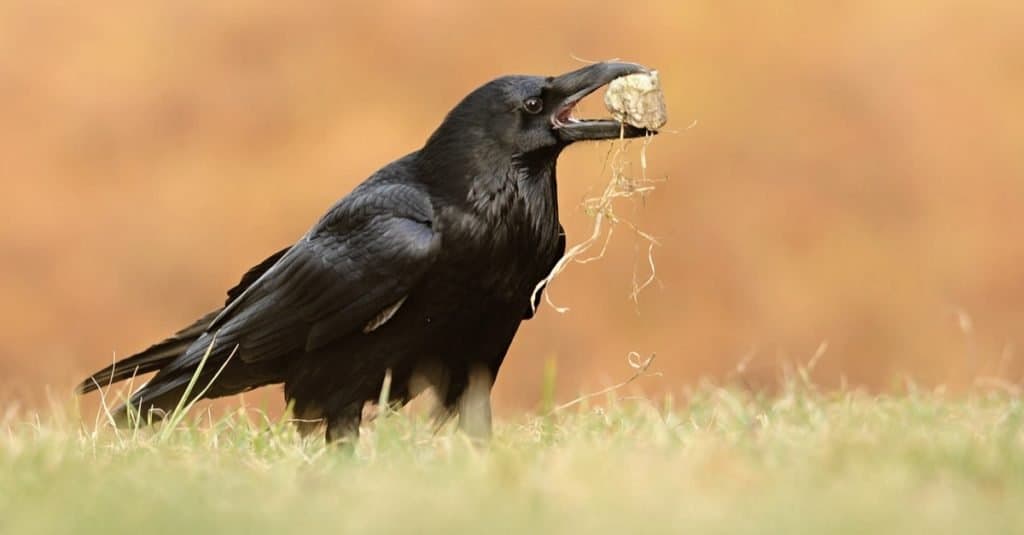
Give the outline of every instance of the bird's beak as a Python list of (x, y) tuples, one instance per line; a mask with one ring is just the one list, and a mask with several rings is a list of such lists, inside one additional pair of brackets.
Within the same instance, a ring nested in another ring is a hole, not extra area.
[(613, 80), (626, 75), (650, 72), (640, 64), (617, 62), (602, 62), (569, 72), (554, 78), (550, 82), (551, 94), (556, 96), (557, 101), (551, 119), (552, 126), (561, 140), (568, 143), (578, 141), (641, 137), (655, 132), (625, 124), (612, 119), (579, 119), (572, 116), (574, 106), (582, 99)]

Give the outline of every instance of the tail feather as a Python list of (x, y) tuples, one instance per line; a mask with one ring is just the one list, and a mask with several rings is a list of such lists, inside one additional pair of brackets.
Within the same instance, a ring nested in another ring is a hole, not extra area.
[(128, 401), (112, 410), (115, 421), (120, 425), (131, 423), (129, 412), (133, 413), (144, 423), (150, 420), (161, 420), (182, 404), (189, 404), (201, 398), (214, 398), (231, 395), (280, 380), (280, 374), (273, 370), (264, 370), (263, 374), (251, 375), (237, 369), (223, 373), (235, 351), (210, 354), (213, 350), (213, 337), (202, 334), (183, 356), (175, 358), (174, 363), (163, 367), (151, 380), (132, 394)]
[(75, 392), (79, 394), (87, 393), (98, 389), (104, 386), (131, 378), (138, 375), (157, 371), (169, 364), (184, 353), (194, 341), (204, 333), (207, 327), (221, 310), (216, 310), (205, 315), (194, 323), (162, 341), (137, 354), (118, 361), (107, 367), (96, 372), (76, 386)]
[[(191, 378), (185, 374), (174, 378), (157, 381), (152, 381), (133, 394), (129, 400), (112, 409), (111, 413), (118, 426), (124, 426), (132, 421), (129, 417), (129, 409), (143, 424), (151, 420), (156, 421), (161, 420), (173, 411), (181, 401), (184, 395)], [(186, 402), (190, 402), (197, 398), (198, 392), (193, 392)]]

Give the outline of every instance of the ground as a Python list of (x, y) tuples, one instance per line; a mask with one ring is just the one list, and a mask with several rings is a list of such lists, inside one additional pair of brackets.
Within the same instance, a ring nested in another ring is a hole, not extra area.
[(55, 413), (35, 418), (10, 414), (0, 426), (0, 532), (5, 533), (428, 533), (988, 533), (1024, 533), (1024, 404), (1012, 385), (992, 386), (957, 395), (908, 387), (888, 396), (855, 391), (822, 392), (797, 377), (775, 394), (753, 394), (744, 389), (706, 384), (672, 400), (603, 397), (549, 414), (499, 422), (491, 445), (481, 449), (448, 427), (434, 434), (426, 421), (414, 415), (390, 414), (367, 426), (354, 453), (299, 439), (287, 423), (265, 420), (251, 408), (210, 422), (206, 414), (192, 413), (172, 427), (115, 432), (107, 425)]

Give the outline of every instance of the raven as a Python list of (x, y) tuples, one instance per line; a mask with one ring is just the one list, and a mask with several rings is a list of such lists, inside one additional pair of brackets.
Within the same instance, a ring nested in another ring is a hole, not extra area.
[(438, 395), (442, 419), (457, 414), (461, 428), (473, 437), (486, 438), (490, 432), (490, 388), (520, 323), (535, 313), (534, 289), (565, 252), (565, 234), (559, 221), (556, 188), (556, 161), (562, 150), (576, 141), (639, 137), (655, 133), (612, 120), (575, 119), (572, 108), (583, 98), (618, 77), (650, 71), (633, 63), (603, 62), (554, 77), (516, 75), (497, 78), (473, 91), (451, 110), (422, 148), (380, 169), (334, 205), (302, 238), (250, 269), (228, 293), (225, 304), (169, 338), (93, 374), (76, 387), (79, 394), (144, 373), (157, 373), (114, 412), (120, 422), (126, 421), (129, 410), (157, 418), (176, 407), (184, 396), (214, 398), (280, 382), (304, 435), (325, 423), (328, 442), (357, 438), (364, 403), (376, 400), (389, 376), (391, 403), (402, 404), (429, 387)]

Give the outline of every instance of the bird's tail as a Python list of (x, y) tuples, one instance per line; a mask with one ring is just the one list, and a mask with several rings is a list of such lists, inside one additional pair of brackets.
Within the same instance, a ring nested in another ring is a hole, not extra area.
[[(94, 373), (76, 386), (75, 393), (84, 394), (139, 375), (161, 370), (184, 354), (193, 343), (205, 332), (207, 327), (220, 310), (217, 310), (203, 316), (197, 321), (166, 339), (137, 354), (117, 361), (105, 368)], [(146, 406), (165, 410), (176, 405), (184, 388), (166, 388), (171, 385), (165, 384), (156, 389), (148, 389)], [(118, 420), (123, 420), (127, 409), (123, 405), (113, 411)], [(133, 406), (138, 404), (134, 402), (142, 391), (133, 396)]]
[(204, 316), (189, 326), (160, 342), (139, 353), (117, 361), (91, 375), (76, 386), (75, 390), (76, 394), (84, 394), (136, 376), (159, 370), (184, 353), (197, 338), (202, 335), (206, 328), (219, 311), (219, 309)]

